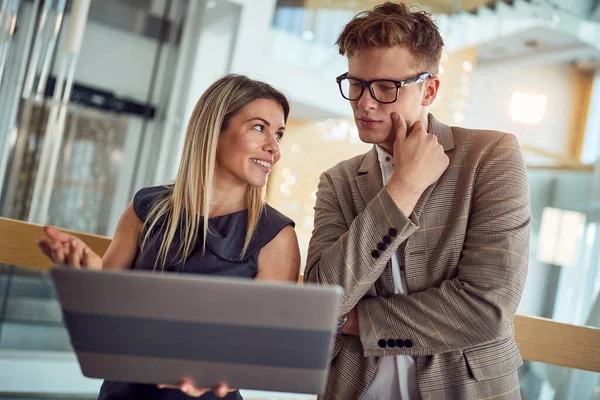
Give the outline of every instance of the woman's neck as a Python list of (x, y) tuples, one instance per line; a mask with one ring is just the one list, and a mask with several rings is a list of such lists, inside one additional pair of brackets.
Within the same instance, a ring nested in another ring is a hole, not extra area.
[(247, 208), (246, 203), (248, 188), (248, 184), (238, 185), (229, 185), (217, 182), (213, 185), (209, 206), (209, 217), (229, 214), (243, 210)]

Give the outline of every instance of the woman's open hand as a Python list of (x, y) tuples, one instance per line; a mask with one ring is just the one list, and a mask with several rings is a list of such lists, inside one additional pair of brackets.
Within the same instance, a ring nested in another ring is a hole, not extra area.
[(49, 226), (44, 226), (44, 233), (48, 236), (38, 238), (37, 244), (42, 252), (56, 264), (66, 264), (78, 268), (96, 269), (98, 270), (102, 268), (102, 258), (95, 253), (80, 239), (74, 236), (61, 231), (55, 227)]

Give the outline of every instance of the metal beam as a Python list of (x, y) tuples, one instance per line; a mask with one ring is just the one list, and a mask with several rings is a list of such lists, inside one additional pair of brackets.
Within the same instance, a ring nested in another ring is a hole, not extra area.
[(590, 17), (591, 20), (600, 21), (600, 0), (596, 0), (591, 10)]

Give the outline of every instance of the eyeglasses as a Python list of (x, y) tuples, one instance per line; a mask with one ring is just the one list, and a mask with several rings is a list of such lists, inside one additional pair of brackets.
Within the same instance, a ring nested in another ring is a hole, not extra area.
[(341, 94), (344, 98), (350, 101), (357, 101), (363, 94), (365, 88), (368, 88), (371, 95), (378, 103), (387, 104), (393, 103), (397, 100), (399, 89), (407, 85), (421, 82), (430, 77), (433, 77), (433, 73), (425, 72), (414, 77), (399, 81), (385, 79), (381, 79), (366, 81), (360, 79), (348, 77), (348, 73), (344, 73), (336, 78)]

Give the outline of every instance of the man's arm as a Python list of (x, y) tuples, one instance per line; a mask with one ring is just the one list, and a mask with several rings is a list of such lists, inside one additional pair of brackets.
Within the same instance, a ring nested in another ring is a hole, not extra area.
[[(340, 304), (339, 317), (346, 315), (368, 291), (383, 271), (388, 261), (403, 241), (419, 227), (413, 215), (410, 220), (399, 210), (386, 188), (382, 189), (348, 228), (332, 182), (333, 179), (345, 179), (322, 173), (318, 187), (314, 221), (315, 225), (309, 246), (304, 276), (306, 281), (327, 284), (340, 285), (344, 291)], [(387, 236), (390, 242), (385, 249), (379, 250), (377, 246)]]
[[(438, 287), (433, 287), (421, 292), (366, 299), (359, 302), (357, 307), (360, 336), (366, 357), (397, 354), (426, 355), (467, 348), (495, 340), (503, 335), (512, 324), (523, 290), (527, 273), (530, 219), (529, 196), (527, 172), (521, 149), (517, 139), (512, 135), (504, 135), (488, 154), (477, 173), (467, 233), (458, 267), (458, 276), (454, 279), (445, 281)], [(412, 347), (381, 348), (378, 341), (393, 339), (402, 344), (410, 340)]]
[(418, 221), (412, 210), (424, 190), (438, 179), (448, 166), (449, 160), (435, 136), (427, 133), (425, 127), (421, 122), (417, 122), (411, 127), (409, 136), (405, 119), (396, 113), (391, 113), (392, 125), (396, 139), (394, 145), (394, 160), (395, 172), (388, 183), (353, 221), (348, 229), (344, 215), (342, 204), (350, 206), (352, 199), (338, 199), (333, 181), (341, 178), (343, 186), (350, 177), (322, 174), (318, 189), (315, 210), (315, 225), (309, 246), (304, 280), (321, 283), (340, 285), (344, 290), (339, 311), (339, 318), (345, 316), (367, 292), (379, 277), (388, 261), (403, 241), (418, 229)]

